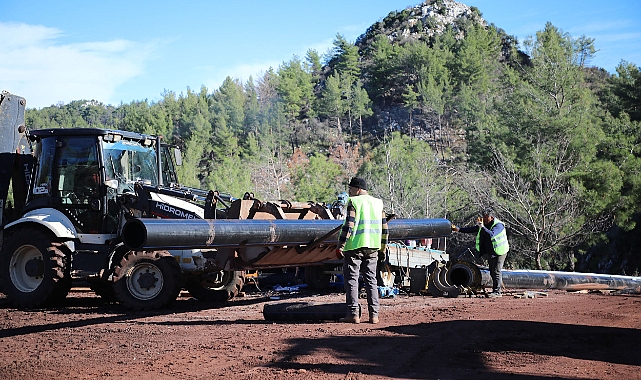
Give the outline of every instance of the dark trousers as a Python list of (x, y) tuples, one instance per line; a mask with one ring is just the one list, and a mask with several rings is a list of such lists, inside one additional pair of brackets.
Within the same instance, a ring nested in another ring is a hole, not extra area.
[(506, 258), (507, 254), (499, 255), (491, 254), (488, 260), (489, 265), (490, 275), (492, 279), (493, 287), (493, 292), (501, 292), (502, 284), (502, 268)]

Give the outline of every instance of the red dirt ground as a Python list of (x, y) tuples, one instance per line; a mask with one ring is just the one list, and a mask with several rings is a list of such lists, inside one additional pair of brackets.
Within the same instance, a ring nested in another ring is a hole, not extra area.
[(498, 299), (476, 298), (439, 298), (403, 295), (382, 300), (381, 324), (346, 324), (328, 321), (316, 322), (266, 322), (262, 313), (264, 305), (279, 302), (341, 303), (344, 299), (342, 292), (320, 295), (309, 293), (281, 295), (279, 300), (271, 300), (266, 292), (254, 292), (223, 305), (208, 304), (193, 300), (185, 293), (168, 309), (151, 312), (131, 312), (113, 304), (106, 304), (89, 292), (74, 288), (63, 307), (25, 311), (8, 308), (5, 297), (0, 295), (0, 379), (94, 379), (98, 378), (187, 379), (503, 379), (522, 380), (545, 379), (641, 379), (641, 296), (629, 294), (548, 292), (548, 297), (520, 298), (508, 295)]

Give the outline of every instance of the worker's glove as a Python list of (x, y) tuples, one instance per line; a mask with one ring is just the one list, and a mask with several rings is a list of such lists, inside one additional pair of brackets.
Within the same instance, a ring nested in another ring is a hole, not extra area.
[(385, 262), (386, 258), (386, 254), (384, 250), (379, 250), (378, 253), (378, 262), (382, 263)]
[(476, 223), (479, 228), (483, 228), (484, 226), (483, 222), (481, 221), (479, 221)]
[(457, 225), (452, 224), (451, 227), (451, 228), (453, 232), (457, 232), (459, 231), (459, 227), (455, 226)]
[(344, 257), (343, 250), (341, 248), (337, 248), (336, 251), (336, 255), (337, 259), (343, 259)]

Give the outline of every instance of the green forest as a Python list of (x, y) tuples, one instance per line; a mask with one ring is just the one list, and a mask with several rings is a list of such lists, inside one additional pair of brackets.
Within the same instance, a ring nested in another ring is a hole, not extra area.
[[(511, 250), (506, 267), (638, 275), (641, 267), (641, 73), (634, 63), (621, 61), (614, 75), (589, 64), (596, 53), (593, 38), (572, 36), (550, 23), (521, 43), (495, 25), (486, 25), (479, 10), (472, 6), (470, 13), (445, 26), (443, 32), (433, 33), (439, 23), (435, 17), (419, 17), (412, 8), (389, 14), (352, 42), (337, 34), (331, 50), (323, 53), (310, 49), (304, 57), (295, 57), (245, 82), (228, 77), (219, 88), (165, 92), (157, 103), (139, 99), (128, 104), (106, 105), (96, 100), (81, 100), (40, 109), (27, 109), (26, 120), (29, 129), (90, 127), (126, 130), (162, 136), (165, 142), (179, 146), (184, 158), (178, 172), (183, 185), (216, 190), (237, 197), (251, 191), (258, 199), (332, 202), (355, 174), (367, 179), (371, 194), (383, 199), (387, 211), (405, 218), (446, 218), (459, 226), (473, 222), (481, 209), (491, 206), (508, 228)], [(448, 252), (454, 258), (471, 244), (456, 233), (448, 243)], [(433, 5), (440, 12), (447, 12), (438, 0)]]

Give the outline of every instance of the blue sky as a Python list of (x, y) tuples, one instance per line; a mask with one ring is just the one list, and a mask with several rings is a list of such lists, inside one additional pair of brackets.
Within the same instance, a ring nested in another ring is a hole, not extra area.
[[(393, 11), (419, 4), (410, 0), (326, 0), (322, 2), (273, 0), (251, 1), (204, 0), (178, 1), (120, 0), (102, 1), (0, 0), (0, 89), (25, 97), (29, 108), (40, 108), (71, 100), (92, 99), (115, 105), (140, 100), (158, 101), (165, 90), (183, 93), (189, 88), (197, 91), (204, 85), (211, 91), (218, 88), (226, 76), (246, 81), (250, 75), (256, 78), (270, 67), (276, 68), (296, 55), (302, 58), (310, 47), (324, 54), (338, 32), (352, 42), (372, 24)], [(522, 40), (543, 29), (547, 21), (576, 38), (582, 35), (596, 39), (597, 56), (590, 63), (613, 73), (622, 59), (641, 67), (641, 0), (612, 0), (608, 2), (591, 0), (467, 0), (462, 3), (479, 8), (485, 19)]]

